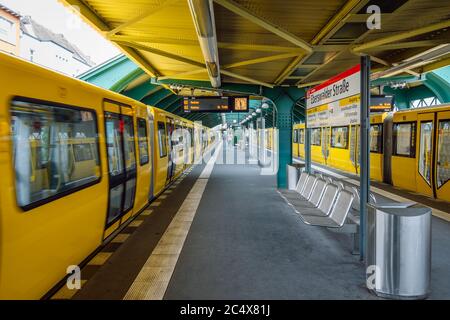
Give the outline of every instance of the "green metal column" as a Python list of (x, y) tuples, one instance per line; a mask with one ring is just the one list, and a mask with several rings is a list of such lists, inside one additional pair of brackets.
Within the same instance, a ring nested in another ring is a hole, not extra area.
[(282, 94), (278, 99), (273, 102), (276, 104), (277, 112), (277, 125), (279, 132), (279, 167), (277, 177), (277, 182), (278, 188), (287, 188), (287, 182), (286, 171), (287, 165), (292, 163), (292, 133), (293, 121), (292, 110), (294, 103), (291, 98), (287, 95)]

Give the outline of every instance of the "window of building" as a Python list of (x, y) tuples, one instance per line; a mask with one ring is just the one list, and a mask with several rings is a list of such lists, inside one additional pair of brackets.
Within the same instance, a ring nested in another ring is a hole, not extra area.
[(140, 163), (141, 166), (147, 164), (149, 161), (148, 139), (147, 136), (147, 122), (143, 119), (138, 119), (138, 143), (139, 147)]
[(332, 147), (337, 148), (347, 149), (348, 148), (348, 144), (349, 130), (348, 126), (344, 126), (346, 127), (333, 127), (332, 129), (331, 144)]
[(383, 128), (382, 124), (374, 124), (370, 126), (370, 152), (377, 153), (382, 153), (383, 143)]
[(414, 122), (409, 123), (400, 123), (394, 124), (394, 155), (401, 156), (410, 157), (415, 158), (415, 139), (416, 123)]
[(321, 128), (313, 128), (311, 132), (311, 145), (315, 145), (320, 146), (321, 144)]
[(11, 109), (13, 150), (12, 154), (16, 179), (16, 193), (18, 205), (26, 210), (30, 208), (77, 190), (98, 181), (100, 175), (96, 116), (94, 112), (70, 107), (55, 106), (50, 103), (40, 103), (21, 100), (13, 100)]
[(14, 44), (16, 43), (16, 27), (14, 22), (9, 20), (4, 17), (0, 16), (0, 40), (1, 40)]

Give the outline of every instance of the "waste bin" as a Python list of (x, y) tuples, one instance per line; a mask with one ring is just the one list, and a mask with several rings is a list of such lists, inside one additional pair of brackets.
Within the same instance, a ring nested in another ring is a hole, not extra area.
[(287, 167), (287, 181), (288, 189), (291, 190), (295, 190), (299, 179), (301, 170), (304, 166), (303, 164), (288, 164)]
[(393, 203), (391, 204), (368, 204), (368, 210), (366, 236), (366, 284), (369, 290), (378, 296), (396, 299), (425, 299), (429, 293), (429, 289), (431, 266), (431, 208), (415, 203)]

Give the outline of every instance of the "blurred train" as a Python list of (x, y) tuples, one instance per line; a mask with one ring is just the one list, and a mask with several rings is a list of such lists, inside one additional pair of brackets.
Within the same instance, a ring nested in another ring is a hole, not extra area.
[[(375, 113), (370, 116), (370, 175), (373, 180), (391, 184), (397, 187), (450, 202), (450, 104), (440, 106), (411, 109), (402, 111)], [(350, 173), (359, 174), (359, 126), (355, 125), (348, 126), (311, 128), (311, 158), (313, 162), (341, 170)], [(305, 124), (295, 124), (293, 131), (293, 157), (304, 158)]]
[[(145, 208), (149, 202), (159, 194), (214, 142), (214, 137), (210, 129), (159, 109), (145, 105), (134, 100), (4, 54), (0, 54), (0, 97), (3, 106), (0, 113), (0, 299), (39, 299), (66, 276), (66, 268), (71, 265), (78, 265)], [(173, 135), (180, 131), (187, 134)]]

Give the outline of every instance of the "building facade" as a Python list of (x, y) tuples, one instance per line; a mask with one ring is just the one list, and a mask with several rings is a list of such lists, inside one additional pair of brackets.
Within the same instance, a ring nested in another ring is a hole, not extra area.
[(15, 55), (20, 55), (20, 22), (21, 16), (17, 13), (10, 9), (0, 4), (0, 51)]
[(1, 4), (0, 5), (0, 51), (17, 56), (42, 66), (65, 74), (69, 76), (75, 77), (87, 71), (95, 65), (88, 56), (84, 55), (81, 50), (71, 43), (61, 34), (57, 34), (36, 22), (29, 16), (23, 16)]
[(91, 68), (94, 64), (89, 57), (84, 55), (76, 46), (72, 44), (61, 34), (57, 34), (39, 24), (30, 17), (28, 16), (21, 19), (21, 33), (20, 56), (27, 60), (43, 66), (63, 73), (67, 75), (75, 77)]

